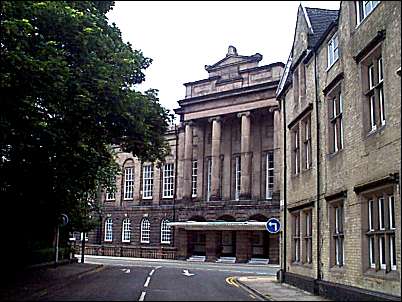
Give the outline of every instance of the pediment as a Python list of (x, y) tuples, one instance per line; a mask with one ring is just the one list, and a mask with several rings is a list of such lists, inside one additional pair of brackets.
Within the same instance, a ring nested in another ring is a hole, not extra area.
[(225, 58), (222, 59), (212, 65), (207, 65), (206, 64), (205, 69), (209, 72), (229, 66), (234, 65), (239, 65), (245, 63), (253, 62), (257, 62), (261, 60), (262, 59), (262, 55), (257, 53), (257, 54), (250, 56), (246, 56), (238, 55), (235, 47), (231, 46), (229, 46), (228, 52)]

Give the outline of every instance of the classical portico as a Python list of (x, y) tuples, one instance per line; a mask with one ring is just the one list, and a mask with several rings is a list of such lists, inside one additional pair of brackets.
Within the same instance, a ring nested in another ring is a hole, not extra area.
[[(205, 79), (184, 84), (186, 88), (186, 97), (179, 101), (180, 108), (174, 111), (180, 115), (178, 173), (183, 175), (178, 181), (178, 190), (176, 203), (180, 205), (176, 221), (172, 222), (182, 250), (191, 253), (207, 253), (209, 261), (220, 255), (232, 255), (244, 261), (253, 255), (251, 241), (254, 234), (249, 227), (254, 223), (244, 224), (251, 215), (261, 214), (266, 218), (278, 216), (279, 210), (279, 186), (271, 180), (280, 172), (272, 169), (268, 172), (268, 167), (274, 167), (275, 153), (278, 147), (275, 131), (280, 128), (278, 117), (274, 115), (277, 104), (275, 93), (283, 68), (284, 63), (275, 63), (263, 66), (257, 66), (263, 57), (259, 53), (249, 56), (238, 55), (236, 48), (230, 45), (226, 56), (215, 64), (204, 66), (209, 76)], [(190, 216), (194, 214), (204, 218), (205, 224), (200, 223), (196, 226), (185, 222), (191, 221)], [(221, 215), (231, 215), (231, 224), (214, 224)], [(280, 246), (272, 237), (269, 246), (274, 250)], [(263, 220), (258, 226), (258, 232), (264, 233)], [(242, 250), (243, 246), (248, 246), (247, 250)], [(277, 254), (271, 250), (270, 255)], [(243, 241), (242, 245), (235, 244)]]

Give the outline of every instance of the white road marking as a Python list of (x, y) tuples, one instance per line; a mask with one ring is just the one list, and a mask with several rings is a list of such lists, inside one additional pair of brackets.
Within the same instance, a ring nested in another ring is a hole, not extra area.
[(192, 276), (196, 274), (191, 273), (190, 274), (188, 270), (183, 270), (183, 275), (188, 276)]
[(129, 273), (132, 271), (129, 269), (121, 269), (121, 271), (123, 271), (125, 273)]
[(144, 287), (148, 287), (149, 283), (151, 278), (149, 277), (148, 277), (144, 285)]
[(149, 276), (152, 276), (155, 271), (155, 269), (153, 269), (149, 274)]
[(144, 297), (145, 299), (146, 292), (142, 292), (140, 297), (139, 300), (140, 301), (144, 301)]

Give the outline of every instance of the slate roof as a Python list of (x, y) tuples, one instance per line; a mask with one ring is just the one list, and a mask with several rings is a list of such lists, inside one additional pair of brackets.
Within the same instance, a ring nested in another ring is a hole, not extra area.
[(339, 12), (339, 10), (332, 10), (317, 8), (311, 8), (305, 7), (306, 12), (310, 21), (314, 33), (310, 35), (309, 42), (309, 47), (314, 47), (321, 39), (323, 35), (331, 24), (333, 22), (337, 21)]

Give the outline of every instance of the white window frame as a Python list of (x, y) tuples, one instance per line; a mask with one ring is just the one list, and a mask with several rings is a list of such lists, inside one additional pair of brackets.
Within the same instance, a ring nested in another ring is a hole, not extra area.
[(300, 154), (299, 137), (299, 128), (297, 128), (297, 130), (295, 132), (295, 152), (294, 150), (295, 154), (295, 175), (299, 174), (299, 166)]
[[(373, 10), (377, 7), (380, 2), (381, 1), (355, 1), (356, 9), (356, 23), (357, 23), (356, 27), (358, 27), (366, 18), (366, 17), (370, 15)], [(370, 6), (369, 10), (366, 13), (365, 7), (367, 7)]]
[(168, 222), (169, 224), (169, 220), (167, 219), (163, 219), (161, 222), (161, 243), (164, 244), (170, 244), (171, 240), (171, 230), (170, 226), (167, 225)]
[(210, 157), (207, 161), (207, 201), (211, 200), (210, 199), (211, 193), (211, 186), (212, 168), (212, 161)]
[(395, 239), (395, 235), (391, 235), (389, 238), (389, 244), (390, 256), (391, 270), (397, 270), (396, 260), (396, 258), (394, 263), (394, 256), (396, 252), (394, 249), (394, 248), (396, 249)]
[(342, 116), (340, 118), (340, 146), (342, 150), (344, 145), (343, 134), (343, 100), (342, 93), (339, 93), (339, 98), (340, 110), (340, 114), (342, 114)]
[(374, 200), (369, 200), (368, 203), (368, 211), (369, 227), (369, 231), (374, 231), (373, 215), (374, 207)]
[(373, 251), (375, 244), (374, 240), (375, 240), (374, 236), (370, 236), (369, 239), (369, 263), (371, 268), (375, 268), (376, 266), (375, 260), (375, 256), (373, 252)]
[(127, 167), (125, 168), (124, 179), (124, 200), (132, 200), (134, 197), (134, 167)]
[(104, 241), (107, 242), (112, 242), (113, 238), (113, 223), (112, 218), (107, 218), (105, 221), (105, 236)]
[(339, 44), (338, 33), (335, 33), (332, 37), (328, 42), (327, 47), (328, 60), (327, 65), (327, 70), (329, 70), (339, 58)]
[[(267, 200), (271, 200), (273, 196), (274, 184), (274, 152), (272, 151), (268, 151), (266, 155), (266, 198)], [(270, 159), (270, 154), (271, 156), (271, 162)], [(272, 181), (269, 180), (272, 179)]]
[(143, 180), (142, 195), (142, 199), (152, 199), (153, 191), (153, 165), (151, 164), (144, 164), (143, 167)]
[[(378, 241), (379, 239), (379, 252), (380, 268), (382, 269), (386, 269), (386, 265), (385, 244), (386, 246), (385, 239), (385, 235), (381, 235), (383, 236), (379, 236)], [(383, 260), (384, 257), (385, 263), (382, 262)]]
[(383, 197), (379, 197), (378, 200), (379, 224), (379, 230), (385, 230), (385, 212), (384, 214), (385, 206), (385, 201)]
[(191, 189), (192, 193), (192, 197), (197, 197), (197, 178), (198, 168), (198, 164), (197, 160), (193, 160), (192, 163), (192, 187)]
[[(379, 92), (379, 96), (380, 114), (380, 118), (381, 126), (384, 126), (386, 122), (385, 113), (384, 93), (384, 91), (383, 86), (382, 86), (378, 88)], [(378, 84), (383, 83), (383, 60), (381, 56), (377, 61), (378, 67)]]
[(165, 163), (163, 167), (163, 194), (162, 198), (173, 198), (174, 196), (174, 163)]
[(140, 240), (141, 243), (150, 243), (150, 222), (148, 218), (143, 218), (141, 221)]
[[(89, 240), (88, 236), (88, 232), (85, 232), (85, 241), (88, 241)], [(83, 241), (83, 236), (84, 232), (81, 232), (80, 235), (80, 240)]]
[(238, 201), (240, 197), (241, 185), (241, 158), (240, 156), (236, 156), (235, 159), (235, 200)]
[(388, 196), (388, 202), (389, 216), (389, 226), (391, 230), (394, 230), (395, 228), (395, 205), (394, 196), (392, 195), (390, 196)]
[(122, 242), (130, 242), (131, 240), (131, 222), (129, 218), (125, 218), (122, 223)]

